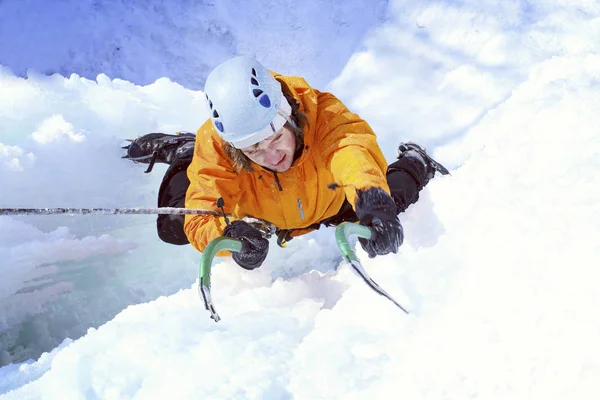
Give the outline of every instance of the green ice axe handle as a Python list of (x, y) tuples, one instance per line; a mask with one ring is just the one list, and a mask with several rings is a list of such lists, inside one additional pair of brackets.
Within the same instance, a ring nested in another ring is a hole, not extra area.
[(211, 294), (210, 290), (211, 286), (211, 272), (212, 262), (217, 253), (222, 250), (239, 251), (242, 249), (242, 244), (241, 240), (221, 236), (211, 241), (206, 247), (204, 251), (200, 262), (198, 291), (201, 298), (203, 299), (205, 307), (211, 314), (211, 318), (217, 323), (220, 319), (212, 302)]
[(354, 251), (350, 245), (348, 239), (351, 234), (369, 240), (373, 235), (373, 231), (369, 227), (355, 223), (345, 222), (337, 226), (335, 235), (338, 246), (341, 251), (344, 258), (347, 262), (353, 261), (359, 261)]
[(336, 227), (336, 240), (339, 248), (342, 253), (345, 260), (354, 269), (367, 285), (369, 285), (374, 291), (388, 299), (404, 312), (409, 315), (408, 310), (400, 304), (393, 298), (370, 277), (360, 262), (354, 251), (351, 247), (348, 241), (348, 237), (353, 234), (360, 237), (368, 240), (372, 238), (374, 234), (373, 230), (366, 226), (355, 223), (345, 222)]

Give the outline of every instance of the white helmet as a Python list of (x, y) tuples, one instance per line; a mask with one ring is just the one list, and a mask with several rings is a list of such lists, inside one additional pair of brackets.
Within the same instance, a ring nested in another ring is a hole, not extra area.
[(290, 120), (291, 108), (282, 92), (280, 83), (272, 76), (266, 68), (253, 58), (245, 56), (240, 56), (231, 59), (217, 66), (207, 77), (204, 90), (210, 112), (210, 117), (216, 129), (222, 138), (237, 148), (243, 148), (253, 145), (277, 132), (286, 122)]

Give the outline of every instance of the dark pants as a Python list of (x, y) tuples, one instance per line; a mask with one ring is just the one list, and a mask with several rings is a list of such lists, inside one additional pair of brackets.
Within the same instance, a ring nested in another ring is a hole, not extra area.
[[(393, 198), (397, 206), (397, 212), (401, 213), (418, 200), (420, 191), (428, 182), (426, 170), (422, 163), (412, 158), (404, 157), (388, 166), (386, 177)], [(166, 172), (159, 190), (158, 207), (184, 207), (186, 192), (190, 183), (186, 173), (187, 168), (191, 161), (191, 154), (187, 153), (184, 157), (175, 159)], [(178, 245), (188, 244), (189, 242), (183, 230), (184, 215), (159, 215), (157, 222), (157, 228), (160, 239), (168, 243)], [(340, 210), (335, 216), (325, 219), (313, 227), (317, 229), (320, 224), (327, 226), (335, 226), (347, 221), (356, 222), (357, 217), (349, 202), (345, 201)]]

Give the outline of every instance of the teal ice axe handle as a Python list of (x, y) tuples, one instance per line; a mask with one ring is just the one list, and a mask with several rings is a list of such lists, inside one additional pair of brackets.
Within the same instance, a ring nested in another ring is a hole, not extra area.
[(385, 297), (407, 314), (410, 313), (395, 300), (372, 279), (367, 273), (349, 243), (349, 236), (354, 235), (368, 240), (374, 237), (375, 233), (371, 228), (357, 223), (345, 222), (337, 226), (336, 231), (336, 238), (337, 244), (345, 260), (374, 291)]
[(204, 251), (200, 262), (198, 291), (201, 298), (203, 299), (205, 307), (210, 313), (212, 319), (217, 323), (220, 319), (220, 318), (216, 311), (212, 302), (211, 293), (211, 271), (213, 259), (220, 250), (239, 251), (242, 249), (242, 243), (240, 240), (221, 236), (211, 241), (206, 247)]
[(372, 238), (374, 233), (369, 227), (356, 223), (344, 222), (336, 227), (336, 240), (339, 248), (345, 260), (350, 263), (352, 260), (359, 261), (358, 258), (349, 243), (349, 236), (354, 235), (368, 240)]

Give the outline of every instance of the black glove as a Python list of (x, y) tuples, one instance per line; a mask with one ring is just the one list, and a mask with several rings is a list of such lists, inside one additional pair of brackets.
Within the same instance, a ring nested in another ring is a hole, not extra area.
[(250, 270), (260, 267), (267, 255), (269, 244), (268, 240), (263, 237), (259, 230), (256, 229), (244, 221), (236, 220), (225, 227), (223, 236), (238, 239), (242, 242), (242, 249), (238, 252), (232, 252), (232, 258), (237, 264), (243, 268)]
[(373, 187), (362, 191), (357, 189), (357, 197), (355, 208), (360, 224), (370, 227), (374, 231), (370, 241), (360, 237), (358, 241), (371, 259), (378, 255), (384, 255), (391, 252), (396, 253), (403, 241), (403, 230), (396, 213), (397, 207), (392, 197), (380, 188)]

